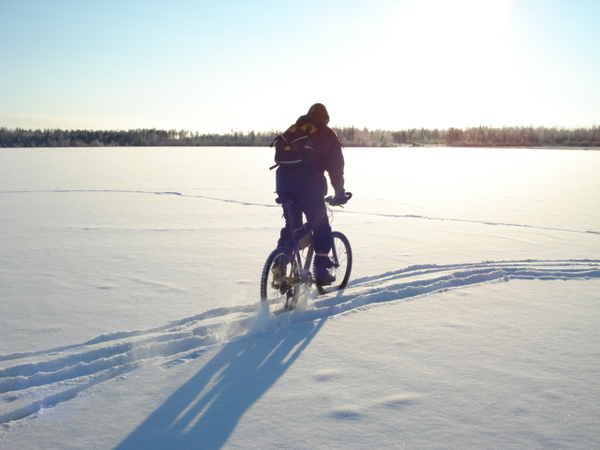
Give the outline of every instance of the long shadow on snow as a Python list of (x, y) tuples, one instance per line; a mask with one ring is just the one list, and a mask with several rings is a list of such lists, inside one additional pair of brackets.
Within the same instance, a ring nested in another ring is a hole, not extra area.
[(324, 318), (316, 323), (308, 322), (278, 329), (267, 333), (236, 339), (228, 343), (194, 376), (174, 393), (116, 448), (120, 450), (149, 448), (158, 449), (187, 449), (192, 448), (217, 449), (223, 446), (246, 411), (267, 392), (290, 367), (307, 347), (326, 321)]

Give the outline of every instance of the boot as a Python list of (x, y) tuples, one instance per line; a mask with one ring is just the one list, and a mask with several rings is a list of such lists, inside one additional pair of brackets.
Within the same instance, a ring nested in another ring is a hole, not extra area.
[(324, 286), (331, 285), (336, 279), (335, 275), (331, 273), (330, 269), (334, 268), (334, 265), (330, 258), (326, 255), (319, 255), (321, 254), (315, 256), (315, 262), (314, 264), (315, 268), (316, 284), (319, 286)]

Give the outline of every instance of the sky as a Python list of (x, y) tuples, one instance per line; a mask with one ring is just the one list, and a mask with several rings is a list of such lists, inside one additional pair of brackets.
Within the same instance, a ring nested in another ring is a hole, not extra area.
[(481, 126), (507, 126), (588, 127), (600, 124), (600, 0), (306, 0), (302, 2), (277, 0), (0, 0), (0, 127), (14, 128), (111, 129), (159, 128), (215, 133), (282, 130), (316, 102), (324, 103), (330, 112), (331, 126), (395, 130), (410, 128), (439, 128)]

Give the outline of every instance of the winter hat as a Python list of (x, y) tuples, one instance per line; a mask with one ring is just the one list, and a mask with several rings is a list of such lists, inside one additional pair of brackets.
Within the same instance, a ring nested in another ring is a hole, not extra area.
[(309, 108), (308, 114), (325, 123), (326, 124), (330, 121), (329, 116), (327, 111), (324, 105), (320, 103), (316, 103)]

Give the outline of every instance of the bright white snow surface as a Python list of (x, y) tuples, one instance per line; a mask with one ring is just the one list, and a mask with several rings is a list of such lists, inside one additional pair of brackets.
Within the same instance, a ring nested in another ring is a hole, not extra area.
[(274, 246), (282, 220), (273, 192), (272, 150), (262, 148), (61, 148), (53, 149), (0, 149), (0, 449), (191, 449), (278, 449), (491, 448), (495, 449), (600, 448), (600, 152), (576, 150), (481, 149), (345, 149), (347, 187), (355, 196), (345, 209), (336, 210), (332, 227), (347, 234), (353, 246), (355, 262), (350, 284), (343, 292), (305, 298), (295, 312), (275, 317), (259, 307), (259, 278), (264, 261)]

